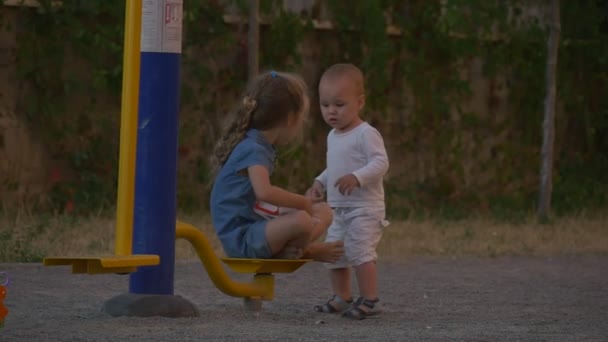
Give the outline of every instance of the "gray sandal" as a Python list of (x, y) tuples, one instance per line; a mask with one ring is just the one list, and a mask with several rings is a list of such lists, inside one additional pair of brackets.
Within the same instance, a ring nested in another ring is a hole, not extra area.
[(346, 310), (350, 307), (353, 302), (352, 298), (346, 301), (339, 296), (335, 295), (323, 305), (317, 305), (313, 308), (315, 312), (326, 313), (340, 313)]
[(342, 315), (344, 317), (356, 320), (361, 320), (374, 315), (380, 314), (382, 311), (379, 303), (379, 299), (371, 300), (359, 297), (349, 310), (345, 311)]

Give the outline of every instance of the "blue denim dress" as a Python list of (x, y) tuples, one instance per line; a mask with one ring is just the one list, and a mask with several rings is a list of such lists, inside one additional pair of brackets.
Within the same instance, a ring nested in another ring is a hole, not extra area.
[(251, 183), (246, 171), (248, 167), (256, 165), (265, 166), (272, 175), (276, 154), (275, 148), (265, 138), (259, 130), (249, 128), (244, 139), (238, 143), (216, 177), (211, 194), (210, 203), (212, 222), (225, 252), (229, 257), (248, 258), (269, 258), (273, 256), (266, 239), (265, 232), (267, 221), (253, 210), (256, 200), (255, 194)]

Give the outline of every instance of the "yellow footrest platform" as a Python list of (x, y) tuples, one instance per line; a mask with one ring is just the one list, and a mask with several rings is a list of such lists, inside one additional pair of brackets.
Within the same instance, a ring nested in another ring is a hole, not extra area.
[(160, 264), (160, 259), (158, 255), (128, 255), (124, 256), (116, 255), (109, 255), (105, 256), (79, 257), (50, 257), (44, 259), (43, 264), (46, 266), (72, 265), (72, 273), (85, 273), (90, 274), (113, 273), (128, 273), (135, 272), (139, 266), (152, 266)]
[(234, 271), (240, 273), (292, 273), (306, 263), (312, 261), (311, 259), (299, 259), (295, 260), (287, 259), (259, 259), (237, 258), (222, 258), (223, 262)]

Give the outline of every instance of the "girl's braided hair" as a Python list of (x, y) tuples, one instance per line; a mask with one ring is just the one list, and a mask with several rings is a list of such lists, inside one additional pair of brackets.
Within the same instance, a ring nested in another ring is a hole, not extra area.
[(215, 147), (213, 165), (217, 168), (223, 166), (235, 147), (244, 137), (247, 130), (251, 128), (262, 130), (271, 129), (285, 122), (290, 115), (296, 115), (298, 119), (303, 119), (309, 109), (309, 102), (307, 86), (300, 76), (289, 73), (272, 71), (261, 74), (251, 82), (241, 100), (237, 104), (227, 121), (227, 125), (219, 141)]

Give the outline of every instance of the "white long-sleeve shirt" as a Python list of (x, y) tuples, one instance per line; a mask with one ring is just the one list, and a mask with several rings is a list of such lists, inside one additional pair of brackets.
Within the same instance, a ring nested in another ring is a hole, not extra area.
[[(326, 188), (328, 204), (332, 207), (384, 207), (384, 197), (383, 178), (389, 168), (389, 162), (382, 136), (374, 127), (365, 122), (345, 133), (336, 133), (334, 128), (327, 136), (327, 167), (316, 179)], [(340, 177), (353, 173), (358, 180), (361, 186), (354, 189), (350, 195), (341, 195), (335, 184)]]

